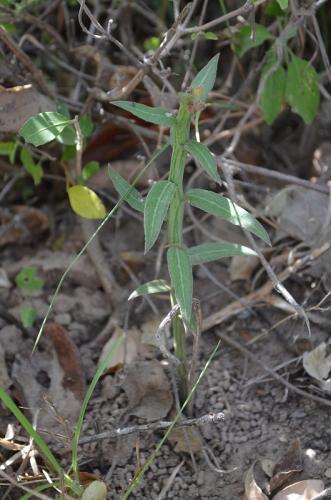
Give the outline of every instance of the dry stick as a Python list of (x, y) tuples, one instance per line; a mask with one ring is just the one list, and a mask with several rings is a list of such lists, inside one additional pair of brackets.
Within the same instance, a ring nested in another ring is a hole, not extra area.
[[(273, 283), (269, 281), (257, 290), (243, 297), (239, 300), (233, 302), (222, 309), (211, 315), (204, 320), (202, 326), (202, 330), (203, 332), (208, 330), (237, 314), (245, 308), (245, 305), (251, 305), (258, 302), (263, 302), (273, 290)], [(331, 246), (331, 243), (326, 243), (321, 247), (313, 251), (305, 257), (301, 259), (297, 259), (292, 266), (290, 266), (277, 276), (280, 282), (284, 281), (311, 262), (330, 250)]]
[(34, 81), (39, 86), (43, 93), (47, 95), (52, 98), (54, 98), (54, 94), (49, 88), (45, 80), (41, 71), (37, 69), (30, 59), (18, 46), (4, 30), (0, 27), (0, 38), (15, 55), (21, 62), (25, 67), (31, 74)]
[[(90, 436), (80, 439), (79, 443), (81, 445), (100, 440), (114, 438), (127, 435), (134, 433), (155, 431), (167, 429), (172, 425), (172, 421), (161, 421), (148, 424), (119, 428)], [(174, 426), (174, 428), (179, 428), (191, 426), (203, 426), (225, 420), (225, 414), (222, 412), (215, 413), (211, 412), (200, 417), (187, 419), (181, 421)]]
[(249, 173), (256, 174), (262, 177), (273, 178), (281, 181), (285, 183), (290, 183), (298, 185), (308, 189), (317, 191), (324, 194), (329, 195), (329, 189), (327, 186), (316, 184), (307, 180), (299, 178), (295, 176), (286, 174), (272, 170), (259, 166), (247, 164), (227, 158), (220, 154), (217, 158), (218, 164), (221, 169), (223, 164), (228, 165), (236, 171), (243, 171)]
[(331, 400), (329, 400), (316, 396), (296, 387), (290, 383), (273, 370), (267, 366), (246, 348), (223, 332), (217, 330), (216, 332), (219, 337), (232, 347), (241, 352), (245, 356), (256, 364), (260, 366), (275, 379), (285, 386), (285, 387), (294, 392), (304, 397), (312, 400), (322, 404), (326, 406), (331, 407)]

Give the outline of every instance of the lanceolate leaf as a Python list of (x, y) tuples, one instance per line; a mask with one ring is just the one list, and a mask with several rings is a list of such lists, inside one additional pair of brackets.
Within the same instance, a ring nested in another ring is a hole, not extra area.
[(145, 254), (153, 246), (158, 236), (167, 213), (172, 198), (176, 189), (176, 185), (169, 181), (158, 181), (150, 190), (145, 200), (144, 217), (145, 245)]
[(189, 248), (188, 251), (191, 261), (192, 266), (205, 263), (214, 261), (222, 258), (235, 256), (239, 255), (244, 256), (256, 255), (256, 252), (249, 248), (242, 245), (237, 244), (225, 243), (207, 243)]
[(69, 123), (68, 117), (56, 112), (43, 112), (27, 120), (19, 131), (20, 135), (28, 142), (35, 146), (39, 146), (47, 143), (55, 139), (65, 128)]
[(168, 127), (170, 127), (176, 124), (176, 118), (167, 110), (163, 108), (159, 107), (152, 107), (148, 106), (138, 103), (127, 101), (113, 101), (112, 104), (125, 110), (129, 112), (135, 116), (147, 122)]
[(121, 176), (113, 169), (109, 169), (109, 173), (114, 186), (117, 191), (121, 197), (124, 196), (124, 198), (131, 207), (137, 211), (144, 212), (144, 200), (141, 196), (139, 192), (132, 186)]
[(191, 86), (193, 90), (193, 94), (197, 100), (205, 100), (210, 92), (214, 86), (216, 78), (217, 73), (217, 69), (219, 58), (219, 54), (217, 54), (202, 68), (192, 81)]
[(206, 146), (196, 141), (189, 141), (185, 146), (185, 148), (192, 156), (198, 163), (201, 167), (213, 180), (217, 181), (221, 180), (217, 170), (217, 164), (215, 158)]
[(262, 25), (255, 23), (254, 26), (249, 25), (245, 25), (241, 27), (239, 31), (235, 36), (234, 41), (235, 49), (239, 57), (242, 57), (245, 53), (251, 49), (259, 46), (265, 42), (266, 40), (274, 38), (272, 34)]
[(190, 324), (191, 317), (193, 290), (193, 280), (191, 262), (189, 254), (186, 248), (180, 247), (170, 247), (167, 254), (168, 268), (171, 280), (171, 284), (174, 290), (176, 299), (180, 307), (183, 319), (186, 324)]
[(300, 115), (304, 121), (308, 124), (312, 123), (319, 106), (320, 96), (318, 82), (318, 77), (316, 72), (312, 65), (306, 60), (299, 58), (292, 54), (292, 58), (288, 68), (286, 87), (286, 99), (293, 111)]
[(256, 235), (267, 243), (270, 244), (269, 236), (263, 227), (251, 214), (228, 199), (219, 194), (201, 189), (193, 189), (186, 193), (186, 198), (193, 206), (218, 217), (226, 220), (235, 225), (240, 226)]
[(158, 280), (154, 280), (146, 283), (140, 286), (132, 292), (128, 299), (129, 300), (133, 299), (137, 297), (149, 294), (153, 294), (157, 293), (168, 292), (172, 289), (171, 288), (165, 280), (159, 279)]

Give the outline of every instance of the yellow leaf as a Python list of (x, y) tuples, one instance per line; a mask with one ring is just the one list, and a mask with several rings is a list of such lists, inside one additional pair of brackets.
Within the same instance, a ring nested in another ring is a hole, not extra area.
[(80, 216), (89, 219), (101, 219), (105, 217), (106, 211), (104, 206), (101, 200), (95, 192), (88, 188), (80, 185), (72, 186), (68, 190), (69, 201), (74, 212)]

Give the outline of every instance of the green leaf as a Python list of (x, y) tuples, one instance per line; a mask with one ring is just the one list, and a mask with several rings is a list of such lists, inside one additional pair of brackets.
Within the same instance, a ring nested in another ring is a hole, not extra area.
[(288, 67), (288, 71), (286, 85), (286, 99), (294, 112), (301, 116), (305, 123), (311, 124), (318, 110), (320, 100), (320, 96), (318, 84), (318, 76), (314, 68), (308, 61), (292, 55), (291, 61)]
[(225, 220), (235, 225), (240, 226), (256, 235), (257, 236), (267, 243), (270, 244), (269, 236), (261, 224), (248, 212), (227, 198), (226, 198), (219, 194), (201, 189), (193, 189), (186, 193), (186, 198), (193, 206), (213, 215)]
[(201, 167), (211, 178), (217, 182), (221, 180), (217, 170), (217, 164), (215, 158), (209, 150), (205, 145), (199, 142), (195, 141), (189, 141), (185, 146), (185, 148), (192, 156), (198, 163)]
[(12, 141), (10, 142), (0, 142), (0, 155), (8, 156), (10, 159), (11, 163), (13, 163), (12, 159), (13, 157), (13, 151), (15, 155), (16, 147), (16, 143)]
[(37, 317), (37, 313), (35, 308), (32, 306), (25, 306), (20, 312), (20, 316), (22, 323), (25, 328), (29, 328), (33, 326)]
[(68, 194), (70, 203), (73, 210), (76, 214), (84, 218), (91, 219), (101, 219), (105, 217), (106, 211), (104, 206), (101, 200), (95, 192), (85, 186), (78, 185), (68, 188)]
[(94, 128), (94, 125), (92, 120), (90, 116), (88, 115), (84, 115), (79, 119), (79, 123), (81, 131), (81, 132), (84, 138), (88, 138), (91, 135)]
[(217, 69), (219, 58), (219, 54), (217, 54), (200, 70), (193, 80), (191, 84), (192, 92), (194, 97), (198, 100), (205, 100), (207, 97), (209, 92), (213, 89), (216, 79), (217, 73)]
[(186, 248), (173, 246), (169, 248), (167, 254), (168, 269), (170, 275), (172, 288), (174, 289), (176, 299), (179, 305), (184, 322), (189, 325), (191, 320), (193, 289), (193, 279), (191, 261), (189, 254)]
[(191, 261), (191, 266), (196, 265), (214, 261), (223, 258), (235, 256), (247, 256), (256, 255), (255, 251), (249, 248), (239, 244), (225, 243), (207, 243), (189, 248), (188, 251)]
[(20, 159), (24, 167), (27, 171), (32, 177), (35, 185), (39, 185), (43, 176), (43, 170), (40, 164), (36, 164), (27, 148), (23, 147), (21, 150), (20, 155)]
[(155, 36), (151, 36), (144, 41), (144, 50), (146, 51), (155, 50), (160, 46), (161, 40), (159, 37)]
[[(265, 82), (261, 98), (261, 106), (265, 120), (268, 125), (271, 125), (281, 110), (285, 99), (286, 77), (286, 73), (283, 67), (280, 66), (273, 72), (269, 76)], [(268, 71), (273, 64), (269, 63), (264, 68), (261, 77)]]
[(58, 142), (67, 146), (73, 146), (76, 144), (77, 140), (77, 134), (74, 126), (70, 123), (69, 123), (60, 134), (56, 138)]
[(66, 116), (56, 112), (44, 112), (28, 119), (24, 124), (20, 130), (19, 133), (25, 140), (35, 146), (39, 146), (47, 143), (55, 139), (64, 129), (68, 125), (69, 121)]
[(271, 2), (266, 5), (265, 12), (268, 16), (275, 17), (284, 16), (284, 12), (281, 8), (278, 2), (278, 0), (271, 0)]
[(138, 103), (127, 101), (114, 101), (110, 103), (120, 108), (129, 112), (135, 116), (147, 122), (168, 127), (170, 127), (176, 124), (176, 118), (169, 111), (164, 108), (158, 107), (152, 107), (148, 106)]
[(159, 181), (153, 185), (148, 194), (145, 201), (144, 214), (145, 249), (145, 254), (149, 251), (155, 242), (159, 234), (173, 196), (177, 188), (175, 184), (169, 181), (162, 180), (164, 181)]
[(43, 279), (38, 278), (37, 274), (37, 270), (33, 267), (27, 266), (21, 270), (15, 278), (16, 285), (21, 289), (30, 290), (37, 290), (42, 288), (45, 283)]
[(95, 161), (91, 161), (84, 165), (84, 166), (82, 169), (82, 178), (85, 183), (90, 177), (91, 177), (97, 173), (99, 172), (100, 168), (99, 162)]
[(198, 32), (192, 33), (191, 38), (193, 40), (200, 36), (208, 40), (218, 40), (218, 36), (213, 32), (205, 32), (202, 31)]
[(277, 0), (278, 3), (282, 10), (286, 10), (288, 7), (288, 0)]
[(251, 25), (245, 25), (240, 28), (239, 32), (235, 34), (234, 40), (234, 44), (237, 55), (241, 57), (252, 48), (258, 47), (263, 44), (266, 40), (274, 38), (272, 34), (262, 25), (258, 24), (254, 24), (254, 30)]
[(109, 173), (114, 186), (119, 195), (124, 198), (131, 207), (137, 211), (144, 212), (144, 199), (140, 194), (138, 190), (137, 190), (119, 174), (115, 170), (110, 168)]
[(132, 292), (128, 299), (129, 300), (131, 300), (137, 297), (149, 294), (153, 294), (157, 293), (168, 292), (172, 289), (171, 288), (166, 281), (161, 279), (157, 279), (146, 283), (140, 286)]

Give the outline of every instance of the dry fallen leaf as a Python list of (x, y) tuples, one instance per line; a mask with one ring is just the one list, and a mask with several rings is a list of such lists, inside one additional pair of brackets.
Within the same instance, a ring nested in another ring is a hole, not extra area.
[(262, 490), (258, 485), (255, 479), (254, 474), (254, 469), (255, 463), (253, 463), (253, 464), (246, 473), (245, 476), (244, 482), (245, 492), (245, 500), (268, 500), (268, 497), (264, 494)]
[(104, 360), (112, 348), (112, 347), (117, 340), (125, 334), (125, 340), (122, 344), (116, 351), (112, 357), (107, 368), (111, 369), (132, 363), (136, 358), (138, 354), (140, 342), (141, 334), (139, 330), (135, 328), (130, 329), (125, 332), (122, 328), (116, 326), (113, 334), (106, 344), (104, 346), (99, 360), (99, 364)]
[(305, 480), (297, 482), (288, 486), (274, 496), (272, 500), (313, 500), (314, 496), (315, 496), (323, 491), (324, 487), (323, 481), (319, 480)]
[(273, 471), (273, 475), (270, 481), (270, 491), (273, 492), (281, 487), (285, 483), (295, 474), (302, 471), (304, 467), (303, 463), (302, 452), (300, 443), (299, 439), (295, 439), (291, 444), (289, 448), (277, 463), (276, 463)]
[(324, 342), (310, 352), (305, 352), (303, 356), (303, 365), (306, 372), (312, 377), (316, 379), (321, 382), (325, 381), (329, 374), (331, 367), (331, 358), (326, 356), (326, 345)]
[(104, 482), (100, 481), (93, 481), (85, 490), (82, 497), (82, 500), (106, 500), (107, 494), (107, 488)]
[(141, 361), (131, 365), (128, 369), (127, 374), (122, 386), (128, 398), (128, 413), (150, 421), (158, 420), (166, 417), (172, 406), (173, 398), (168, 379), (162, 367), (158, 361)]
[(0, 226), (2, 226), (0, 241), (0, 247), (10, 244), (25, 244), (34, 241), (39, 237), (49, 228), (48, 216), (42, 211), (33, 207), (29, 207), (24, 205), (17, 205), (10, 208), (0, 208)]
[(184, 452), (188, 453), (200, 451), (203, 445), (203, 441), (199, 430), (192, 427), (187, 427), (185, 428), (174, 428), (171, 432), (168, 438), (170, 442), (175, 443), (175, 452)]
[(36, 115), (41, 112), (50, 111), (55, 111), (55, 104), (48, 98), (33, 88), (31, 84), (19, 86), (10, 88), (6, 88), (0, 85), (0, 107), (1, 111), (0, 118), (0, 132), (5, 133), (16, 133), (29, 118)]

